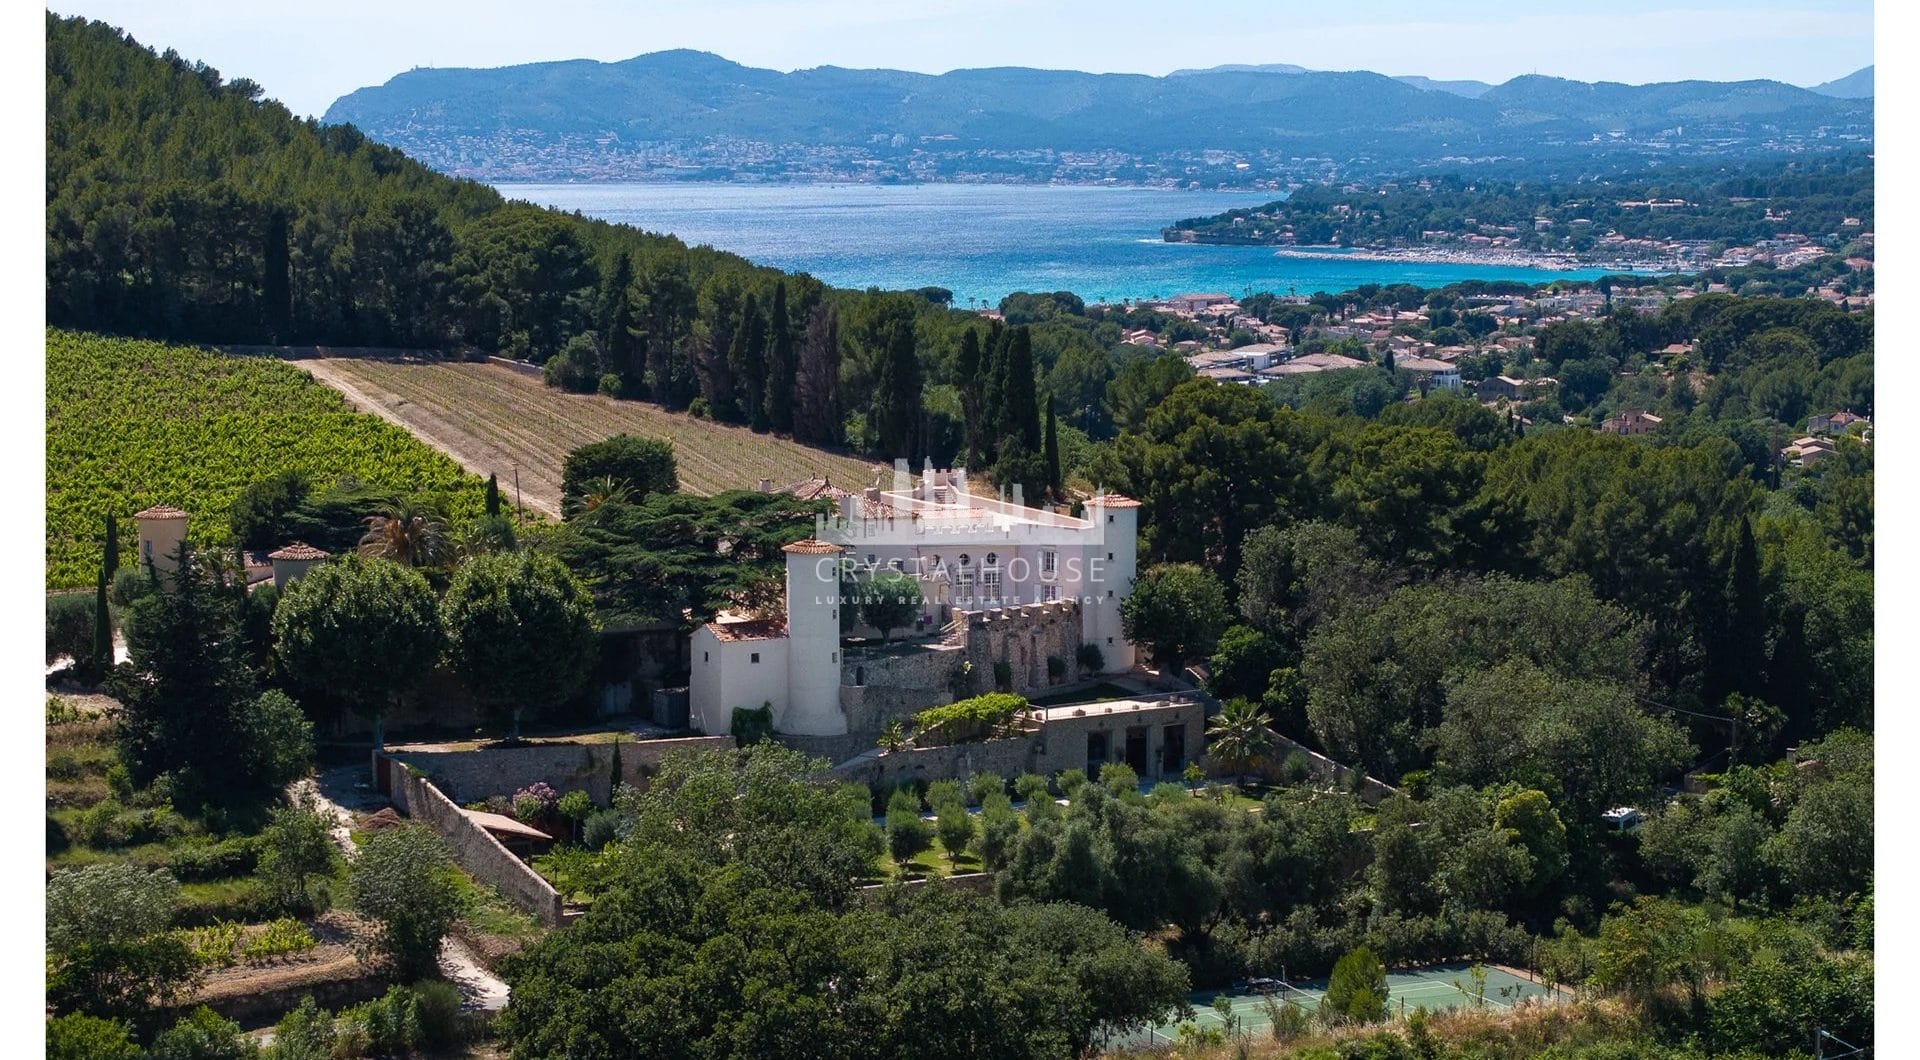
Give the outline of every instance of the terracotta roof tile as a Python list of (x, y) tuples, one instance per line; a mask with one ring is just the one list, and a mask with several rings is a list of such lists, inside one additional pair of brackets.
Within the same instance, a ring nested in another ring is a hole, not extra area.
[(1120, 508), (1136, 508), (1141, 506), (1141, 502), (1121, 494), (1110, 492), (1105, 494), (1103, 502), (1107, 507)]
[(839, 499), (851, 495), (851, 491), (833, 485), (827, 477), (809, 479), (779, 488), (775, 492), (791, 495), (799, 499), (806, 500), (821, 498)]
[(187, 519), (189, 514), (178, 508), (164, 504), (158, 504), (136, 513), (134, 517), (138, 519)]
[(270, 553), (268, 558), (274, 560), (305, 561), (327, 559), (331, 553), (305, 543), (297, 541)]
[(813, 555), (838, 555), (842, 550), (842, 546), (827, 542), (811, 539), (807, 539), (784, 546), (783, 552)]

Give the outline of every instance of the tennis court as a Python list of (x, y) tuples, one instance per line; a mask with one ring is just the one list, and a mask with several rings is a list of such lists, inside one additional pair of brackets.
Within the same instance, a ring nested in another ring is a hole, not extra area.
[[(1422, 1006), (1431, 1012), (1477, 1004), (1483, 999), (1486, 1008), (1499, 1011), (1524, 1003), (1549, 1003), (1553, 1000), (1543, 985), (1494, 966), (1482, 965), (1485, 974), (1484, 993), (1470, 972), (1474, 965), (1463, 963), (1388, 972), (1388, 1017), (1398, 1019)], [(1188, 997), (1195, 1013), (1190, 1021), (1201, 1028), (1223, 1027), (1242, 1033), (1266, 1033), (1278, 1004), (1292, 1004), (1312, 1016), (1328, 984), (1326, 980), (1255, 980), (1233, 991), (1196, 992)], [(1178, 1034), (1178, 1022), (1153, 1027), (1112, 1046), (1170, 1044)], [(1213, 1007), (1217, 996), (1226, 998), (1231, 1011), (1225, 1018)]]

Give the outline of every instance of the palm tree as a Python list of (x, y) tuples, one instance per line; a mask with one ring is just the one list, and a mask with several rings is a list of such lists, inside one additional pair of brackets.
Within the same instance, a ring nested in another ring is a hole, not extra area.
[(879, 736), (879, 745), (889, 753), (898, 751), (906, 744), (907, 740), (905, 729), (901, 721), (896, 718), (889, 721), (881, 730)]
[(368, 529), (358, 543), (357, 550), (362, 555), (385, 558), (412, 567), (438, 567), (446, 565), (452, 558), (446, 526), (435, 513), (406, 504), (387, 507), (382, 513), (364, 518)]
[(631, 491), (627, 484), (609, 475), (591, 481), (587, 492), (571, 503), (571, 517), (579, 519), (591, 519), (605, 507), (614, 504), (626, 504), (631, 502)]
[(1273, 747), (1273, 735), (1270, 731), (1272, 719), (1246, 698), (1236, 698), (1227, 702), (1207, 730), (1208, 753), (1235, 769), (1237, 787), (1244, 787), (1245, 772)]

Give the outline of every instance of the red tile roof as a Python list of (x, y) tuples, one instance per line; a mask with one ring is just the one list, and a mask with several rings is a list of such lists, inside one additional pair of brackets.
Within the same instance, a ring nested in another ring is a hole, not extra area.
[(1141, 502), (1118, 493), (1110, 492), (1104, 495), (1103, 502), (1105, 506), (1116, 508), (1136, 508), (1141, 506)]
[(779, 488), (775, 492), (787, 494), (803, 500), (822, 498), (838, 499), (851, 495), (851, 491), (835, 486), (830, 482), (830, 478), (823, 477), (810, 479)]
[(268, 558), (273, 560), (308, 561), (325, 559), (329, 557), (330, 553), (305, 543), (297, 541), (270, 553)]
[(164, 504), (159, 504), (135, 513), (135, 519), (188, 519), (188, 513), (175, 507)]
[(813, 555), (838, 555), (842, 550), (842, 546), (813, 539), (807, 539), (784, 546), (783, 552)]

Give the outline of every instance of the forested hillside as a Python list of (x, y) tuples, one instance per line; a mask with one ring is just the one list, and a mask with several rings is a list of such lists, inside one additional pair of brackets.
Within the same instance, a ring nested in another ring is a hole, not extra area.
[(1419, 244), (1425, 235), (1507, 234), (1527, 249), (1586, 251), (1610, 231), (1626, 239), (1689, 240), (1736, 243), (1770, 239), (1783, 232), (1842, 239), (1873, 231), (1874, 166), (1870, 154), (1852, 154), (1829, 159), (1680, 168), (1653, 176), (1643, 172), (1608, 179), (1512, 181), (1445, 176), (1366, 187), (1339, 184), (1308, 186), (1284, 200), (1207, 217), (1181, 220), (1166, 229), (1170, 239), (1181, 233), (1199, 242), (1374, 246)]

